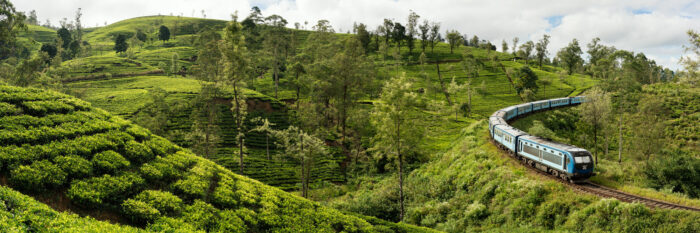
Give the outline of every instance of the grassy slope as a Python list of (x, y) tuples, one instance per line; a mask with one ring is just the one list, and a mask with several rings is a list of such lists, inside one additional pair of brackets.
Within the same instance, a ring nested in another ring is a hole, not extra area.
[[(375, 226), (359, 218), (347, 215), (245, 177), (237, 175), (210, 161), (199, 157), (139, 127), (91, 106), (87, 103), (65, 95), (43, 90), (0, 86), (0, 105), (2, 109), (0, 136), (3, 145), (0, 149), (1, 174), (8, 180), (10, 186), (40, 197), (52, 196), (48, 205), (88, 214), (109, 213), (105, 219), (139, 225), (148, 222), (147, 228), (152, 230), (179, 229), (237, 232), (266, 230), (301, 231), (370, 231), (389, 228), (402, 231), (425, 231), (408, 225), (386, 223)], [(8, 220), (7, 225), (36, 224), (40, 227), (56, 226), (77, 227), (81, 224), (87, 229), (99, 229), (106, 224), (88, 219), (78, 219), (74, 215), (60, 214), (4, 188), (0, 192), (1, 201), (0, 215)], [(100, 156), (109, 151), (116, 151), (118, 159), (106, 159)], [(161, 194), (148, 198), (138, 197), (154, 190)], [(19, 213), (23, 221), (14, 220), (8, 213)], [(35, 224), (30, 220), (36, 218), (43, 219)], [(52, 215), (60, 219), (45, 218)], [(104, 163), (113, 165), (110, 170)]]

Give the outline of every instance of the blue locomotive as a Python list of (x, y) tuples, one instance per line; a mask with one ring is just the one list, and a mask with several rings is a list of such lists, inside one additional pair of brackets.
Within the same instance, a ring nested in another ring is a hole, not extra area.
[(527, 164), (550, 174), (556, 177), (573, 182), (583, 181), (593, 175), (594, 164), (590, 153), (584, 149), (569, 145), (530, 135), (520, 130), (509, 125), (508, 121), (534, 112), (548, 110), (554, 108), (576, 105), (585, 101), (585, 97), (581, 96), (561, 98), (538, 101), (512, 106), (496, 111), (489, 119), (489, 129), (490, 135), (497, 146), (508, 152), (512, 156), (524, 161)]

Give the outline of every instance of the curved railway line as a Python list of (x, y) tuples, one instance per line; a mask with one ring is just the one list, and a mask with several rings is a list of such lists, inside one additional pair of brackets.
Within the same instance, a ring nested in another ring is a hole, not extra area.
[(515, 160), (528, 169), (548, 178), (556, 181), (576, 191), (587, 193), (606, 198), (614, 198), (624, 202), (634, 203), (635, 202), (641, 203), (651, 208), (657, 208), (696, 211), (700, 211), (700, 208), (688, 206), (662, 201), (627, 193), (587, 181), (577, 183), (569, 182), (535, 167), (533, 163), (529, 163), (524, 159), (518, 159), (513, 153), (497, 143), (491, 136), (490, 141), (501, 151), (508, 157)]

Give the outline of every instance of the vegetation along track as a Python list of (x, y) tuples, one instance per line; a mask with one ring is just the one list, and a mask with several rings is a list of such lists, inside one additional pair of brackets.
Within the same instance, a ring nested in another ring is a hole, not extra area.
[[(613, 198), (626, 202), (639, 202), (651, 208), (659, 208), (683, 210), (700, 211), (700, 208), (691, 207), (657, 200), (644, 197), (623, 192), (607, 187), (587, 181), (580, 183), (571, 183), (554, 176), (528, 164), (523, 160), (518, 159), (514, 156), (507, 156), (516, 160), (525, 167), (530, 168), (528, 169), (541, 175), (556, 181), (574, 190), (591, 194), (602, 197)], [(502, 147), (499, 147), (498, 143), (492, 139), (489, 140), (498, 148), (507, 155), (511, 155), (511, 153)]]

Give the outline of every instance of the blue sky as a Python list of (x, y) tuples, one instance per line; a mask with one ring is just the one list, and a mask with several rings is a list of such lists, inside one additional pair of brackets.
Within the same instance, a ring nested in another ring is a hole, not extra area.
[(682, 45), (687, 43), (686, 31), (690, 29), (700, 31), (700, 0), (638, 0), (634, 1), (592, 0), (586, 1), (564, 0), (555, 1), (547, 0), (497, 0), (493, 1), (473, 0), (312, 0), (196, 0), (60, 0), (11, 0), (20, 11), (36, 10), (41, 21), (48, 19), (55, 24), (63, 17), (72, 18), (78, 6), (83, 9), (83, 21), (85, 26), (102, 25), (133, 17), (148, 15), (167, 14), (202, 17), (202, 9), (208, 18), (229, 20), (232, 13), (237, 12), (244, 18), (252, 6), (260, 6), (264, 15), (277, 14), (287, 19), (292, 27), (295, 22), (311, 24), (321, 19), (328, 19), (338, 32), (350, 31), (354, 22), (366, 23), (372, 30), (387, 17), (404, 23), (411, 9), (419, 14), (421, 19), (440, 22), (443, 31), (455, 29), (471, 37), (475, 35), (491, 41), (500, 46), (502, 40), (511, 41), (513, 37), (519, 37), (521, 42), (540, 39), (544, 33), (552, 36), (549, 52), (552, 56), (575, 37), (584, 45), (599, 36), (603, 43), (623, 49), (644, 53), (658, 63), (673, 69), (680, 68), (676, 61), (683, 53)]

